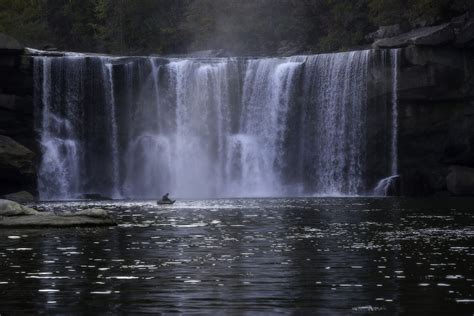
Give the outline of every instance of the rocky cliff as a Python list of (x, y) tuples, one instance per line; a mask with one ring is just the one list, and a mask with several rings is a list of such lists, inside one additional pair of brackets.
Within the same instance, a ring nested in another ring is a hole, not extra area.
[(474, 195), (474, 165), (474, 18), (466, 14), (442, 25), (420, 28), (401, 34), (392, 31), (389, 38), (376, 38), (387, 34), (386, 30), (401, 30), (397, 26), (383, 27), (372, 35), (375, 40), (373, 47), (377, 49), (401, 49), (401, 57), (398, 82), (399, 130), (399, 160), (401, 179), (401, 194), (413, 196), (438, 194), (449, 195)]
[(30, 58), (25, 56), (23, 47), (15, 40), (0, 33), (0, 195), (22, 190), (35, 191), (36, 183), (36, 166), (37, 148), (33, 116), (33, 80), (31, 62)]
[[(400, 172), (402, 176), (402, 192), (406, 195), (428, 195), (445, 192), (449, 189), (451, 194), (460, 193), (447, 186), (447, 178), (453, 166), (474, 167), (474, 52), (468, 49), (459, 49), (451, 47), (428, 47), (412, 46), (402, 50), (402, 57), (399, 81), (398, 95), (399, 101), (399, 142)], [(464, 191), (463, 194), (474, 194), (474, 186)]]

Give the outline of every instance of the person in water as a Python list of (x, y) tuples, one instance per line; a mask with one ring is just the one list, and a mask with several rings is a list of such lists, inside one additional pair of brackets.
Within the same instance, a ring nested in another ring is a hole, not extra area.
[(169, 193), (167, 193), (162, 197), (162, 201), (165, 202), (172, 202), (172, 201), (169, 197)]

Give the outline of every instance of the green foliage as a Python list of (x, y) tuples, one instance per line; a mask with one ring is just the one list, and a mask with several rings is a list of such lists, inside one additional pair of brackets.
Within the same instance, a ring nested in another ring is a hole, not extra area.
[(369, 0), (368, 5), (370, 16), (370, 22), (376, 25), (390, 25), (403, 22), (405, 19), (403, 13), (408, 1), (392, 0)]
[(14, 37), (25, 44), (35, 45), (47, 39), (49, 35), (43, 16), (44, 9), (44, 5), (43, 1), (35, 0), (0, 0), (0, 32), (8, 34)]
[(226, 49), (237, 54), (273, 54), (297, 47), (300, 51), (323, 52), (343, 50), (365, 43), (363, 36), (380, 26), (398, 23), (410, 26), (427, 25), (446, 21), (469, 10), (474, 11), (474, 0), (243, 0), (0, 0), (0, 31), (15, 37), (27, 45), (41, 47), (48, 43), (67, 50), (102, 52), (120, 54), (181, 53), (192, 50)]

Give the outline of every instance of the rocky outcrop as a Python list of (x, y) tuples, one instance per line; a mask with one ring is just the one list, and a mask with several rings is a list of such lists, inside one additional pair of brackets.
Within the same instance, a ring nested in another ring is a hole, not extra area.
[(381, 49), (392, 48), (404, 48), (412, 45), (419, 46), (446, 46), (448, 45), (459, 48), (469, 48), (474, 47), (474, 17), (467, 13), (453, 19), (449, 22), (441, 25), (417, 28), (406, 33), (400, 34), (401, 29), (398, 25), (380, 27), (379, 30), (366, 36), (366, 41), (375, 41), (372, 47)]
[(36, 181), (36, 172), (35, 163), (36, 155), (30, 150), (9, 137), (0, 135), (0, 192), (6, 192), (11, 193), (25, 188), (34, 189)]
[(417, 29), (407, 33), (393, 37), (378, 40), (373, 44), (374, 48), (399, 48), (406, 47), (410, 45), (429, 46), (437, 46), (447, 44), (453, 42), (455, 38), (454, 30), (450, 23), (442, 25)]
[(88, 209), (74, 213), (56, 214), (43, 212), (39, 212), (33, 209), (21, 205), (15, 202), (6, 200), (0, 200), (0, 227), (25, 227), (29, 228), (54, 227), (104, 226), (113, 226), (117, 224), (112, 217), (104, 210), (100, 209)]
[[(452, 47), (418, 47), (412, 46), (401, 51), (401, 63), (399, 73), (398, 100), (399, 108), (399, 161), (402, 183), (402, 194), (407, 195), (431, 195), (448, 191), (447, 177), (450, 165), (456, 165), (474, 168), (474, 53), (469, 50)], [(451, 194), (457, 194), (455, 190), (450, 189)]]
[[(474, 17), (467, 13), (441, 25), (419, 28), (403, 34), (374, 41), (373, 47), (381, 50), (382, 55), (386, 49), (400, 49), (400, 61), (397, 92), (399, 117), (399, 134), (398, 145), (399, 167), (402, 195), (419, 196), (446, 194), (457, 195), (473, 194), (467, 188), (463, 190), (457, 187), (468, 187), (465, 173), (474, 166), (474, 50)], [(382, 84), (375, 90), (375, 94), (390, 97), (392, 88)], [(377, 82), (391, 82), (390, 78), (384, 77), (384, 71), (380, 69), (373, 79)], [(455, 169), (449, 167), (453, 165), (461, 166)]]
[(459, 166), (451, 166), (449, 169), (449, 173), (447, 177), (447, 187), (448, 191), (454, 195), (461, 196), (466, 195), (470, 195), (470, 196), (474, 195), (474, 168), (470, 168)]
[(39, 212), (33, 209), (24, 206), (18, 203), (13, 201), (0, 199), (0, 217), (21, 216), (37, 215), (40, 213)]
[(399, 35), (403, 33), (402, 28), (399, 23), (394, 25), (382, 26), (380, 26), (378, 30), (367, 35), (365, 38), (368, 41), (373, 41), (385, 38), (391, 38)]
[(38, 147), (34, 131), (33, 80), (31, 59), (24, 54), (26, 50), (14, 39), (0, 32), (0, 194), (5, 194), (25, 190), (36, 192), (35, 160)]

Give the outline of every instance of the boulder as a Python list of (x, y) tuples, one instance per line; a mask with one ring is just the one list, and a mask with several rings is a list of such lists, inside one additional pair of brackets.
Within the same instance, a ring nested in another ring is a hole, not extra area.
[(40, 213), (35, 210), (24, 206), (16, 202), (8, 200), (2, 199), (0, 199), (0, 217), (21, 216), (37, 215)]
[(0, 181), (13, 181), (18, 182), (18, 178), (25, 177), (34, 177), (35, 171), (34, 164), (35, 154), (30, 150), (7, 136), (0, 135)]
[(22, 191), (18, 192), (9, 194), (3, 196), (4, 199), (17, 202), (20, 203), (31, 203), (35, 201), (35, 197), (30, 193), (26, 191)]
[(437, 46), (447, 44), (454, 41), (455, 38), (454, 31), (450, 23), (446, 23), (438, 26), (420, 28), (398, 36), (378, 40), (373, 45), (374, 48), (402, 48), (410, 45), (429, 46)]
[(5, 34), (1, 33), (0, 34), (0, 52), (16, 52), (21, 51), (24, 49), (23, 48), (17, 40)]
[(76, 213), (55, 214), (53, 213), (39, 212), (33, 209), (21, 205), (15, 202), (7, 200), (0, 200), (0, 227), (66, 227), (89, 226), (112, 226), (117, 224), (112, 217), (104, 210), (100, 209), (91, 209), (80, 211)]
[(447, 181), (447, 185), (448, 191), (455, 195), (462, 196), (470, 195), (474, 195), (474, 168), (470, 168), (461, 166), (450, 166), (449, 173), (446, 179)]
[(374, 195), (377, 196), (400, 196), (401, 194), (400, 190), (401, 184), (401, 177), (398, 175), (396, 175), (380, 180), (374, 190)]

